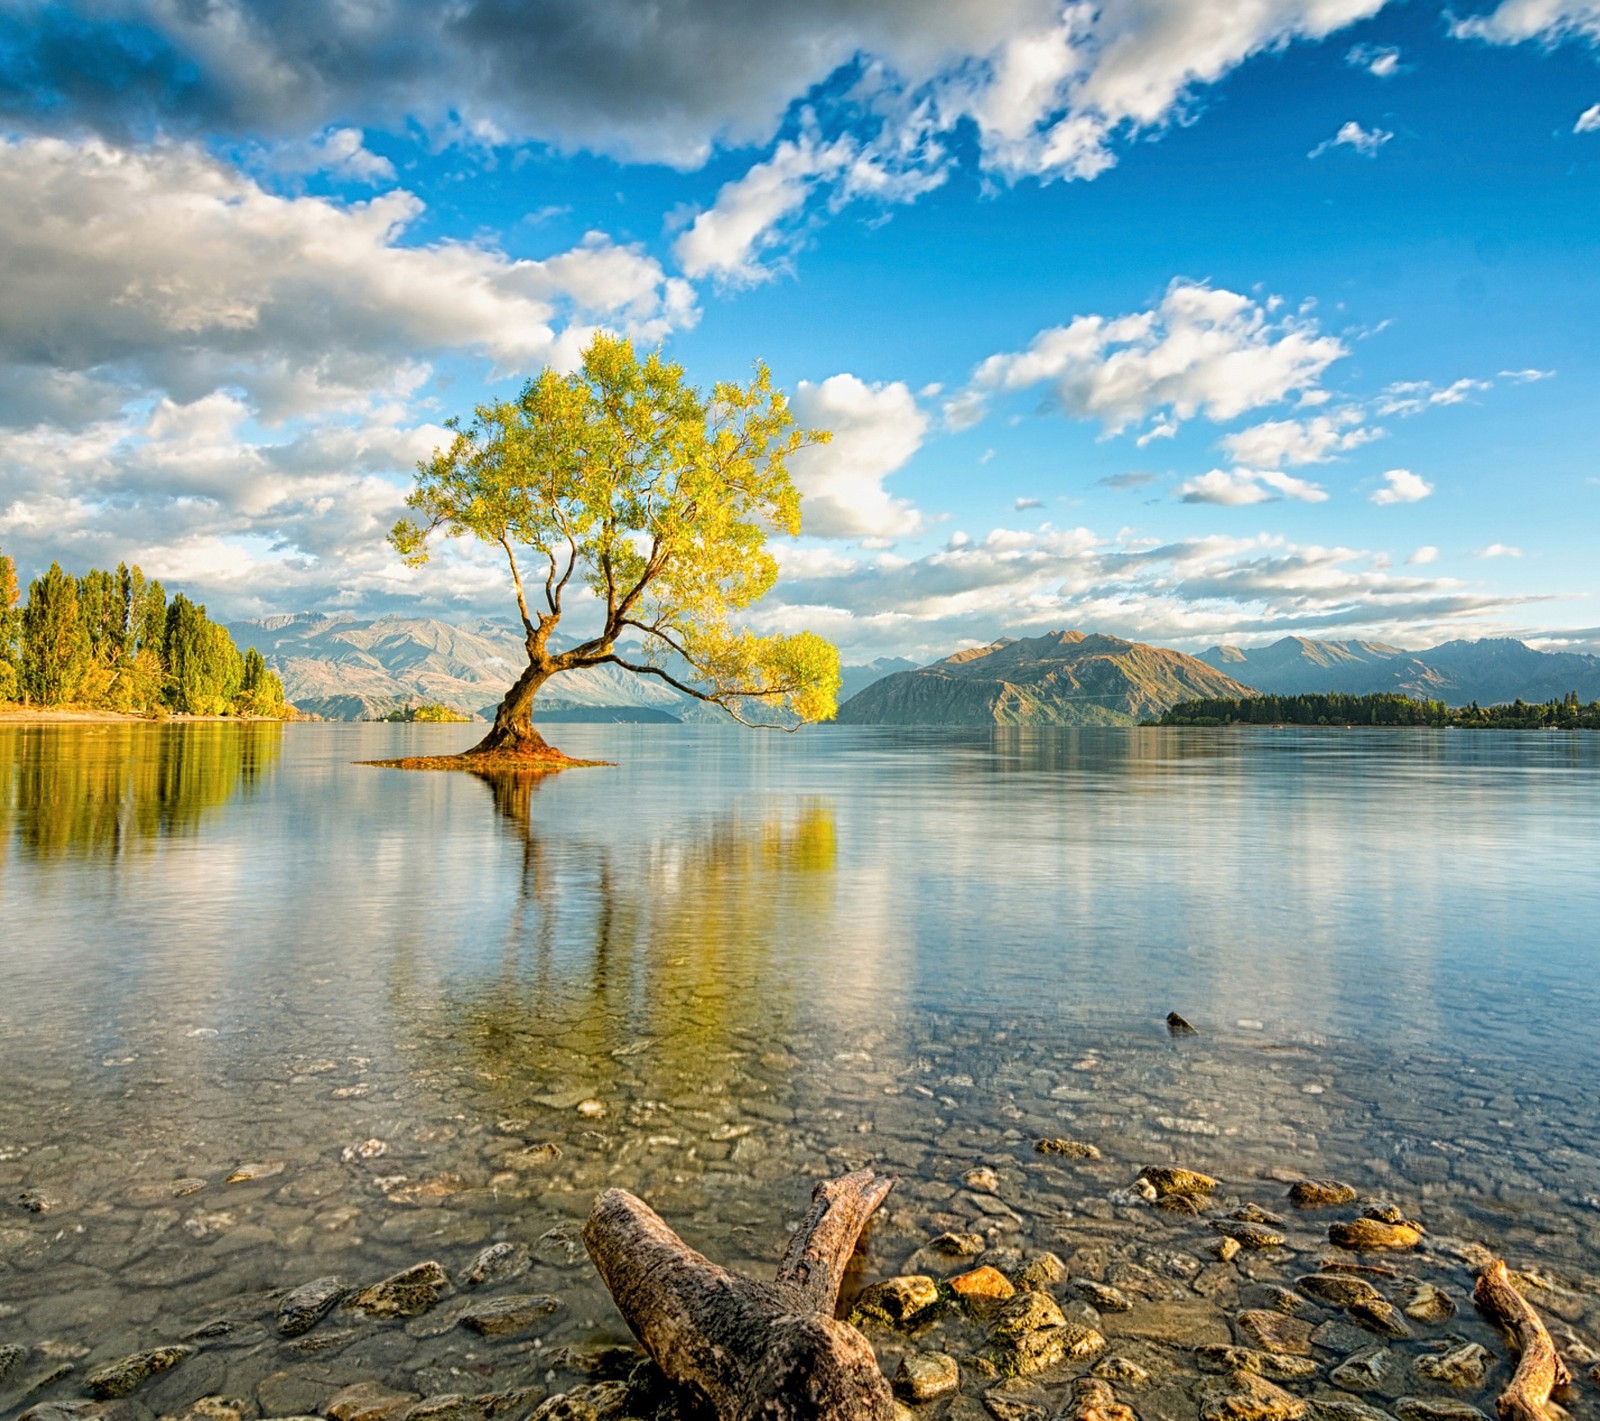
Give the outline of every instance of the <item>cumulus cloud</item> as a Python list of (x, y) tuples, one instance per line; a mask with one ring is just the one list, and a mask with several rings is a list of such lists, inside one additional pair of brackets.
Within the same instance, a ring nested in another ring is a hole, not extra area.
[(1523, 555), (1521, 548), (1502, 543), (1495, 542), (1479, 550), (1477, 556), (1483, 559), (1510, 558), (1519, 558)]
[(910, 502), (890, 496), (882, 484), (917, 452), (928, 429), (929, 417), (903, 382), (872, 384), (846, 372), (817, 383), (799, 382), (791, 403), (796, 420), (802, 427), (829, 430), (833, 437), (828, 444), (803, 450), (791, 462), (791, 471), (801, 495), (804, 532), (818, 536), (895, 538), (920, 531), (925, 520)]
[(1401, 72), (1400, 57), (1401, 52), (1398, 48), (1362, 43), (1351, 47), (1346, 54), (1346, 62), (1353, 67), (1359, 68), (1378, 78), (1387, 79)]
[(289, 173), (325, 173), (335, 177), (372, 184), (396, 179), (395, 169), (390, 161), (366, 148), (364, 134), (361, 129), (345, 127), (330, 130), (312, 139), (280, 144), (266, 155), (267, 164), (279, 171)]
[(359, 403), (431, 352), (476, 351), (507, 371), (572, 361), (579, 338), (592, 322), (612, 324), (652, 341), (694, 321), (693, 291), (642, 251), (593, 232), (577, 247), (542, 261), (512, 260), (492, 248), (462, 241), (407, 247), (400, 239), (423, 205), (406, 191), (392, 190), (358, 203), (276, 195), (196, 148), (180, 144), (126, 151), (97, 140), (0, 140), (0, 267), (29, 277), (0, 283), (0, 368), (113, 379), (135, 394), (157, 389), (186, 404), (218, 387), (243, 388), (263, 419), (276, 420)]
[(1385, 486), (1375, 491), (1369, 500), (1379, 506), (1403, 503), (1416, 503), (1426, 498), (1434, 492), (1434, 486), (1416, 473), (1403, 469), (1395, 469), (1384, 472)]
[(1600, 132), (1600, 102), (1582, 112), (1575, 123), (1573, 133), (1579, 133)]
[(976, 368), (967, 386), (944, 405), (945, 421), (958, 430), (978, 422), (995, 395), (1049, 383), (1061, 408), (1073, 417), (1098, 419), (1107, 435), (1119, 434), (1132, 425), (1155, 418), (1154, 432), (1166, 434), (1198, 415), (1221, 422), (1313, 387), (1329, 365), (1348, 352), (1340, 339), (1320, 333), (1312, 321), (1274, 314), (1272, 304), (1201, 283), (1174, 280), (1157, 308), (1114, 318), (1090, 315), (1039, 332), (1025, 350), (991, 355)]
[(1317, 41), (1382, 9), (1386, 0), (1108, 0), (828, 0), (751, 6), (743, 0), (672, 0), (642, 8), (630, 0), (466, 0), (449, 6), (394, 0), (380, 7), (235, 0), (193, 6), (176, 0), (81, 0), (0, 14), (0, 109), (16, 124), (50, 126), (65, 112), (109, 135), (215, 131), (291, 138), (342, 123), (400, 129), (414, 121), (436, 136), (491, 142), (528, 139), (692, 168), (717, 148), (767, 144), (796, 104), (826, 91), (891, 122), (879, 147), (886, 156), (904, 145), (907, 133), (975, 124), (987, 167), (1008, 176), (1092, 177), (1115, 161), (1115, 143), (1192, 115), (1201, 91), (1252, 57), (1301, 40)]
[(1106, 538), (1087, 528), (997, 529), (982, 537), (967, 537), (916, 559), (880, 555), (831, 560), (827, 570), (807, 577), (789, 569), (761, 616), (763, 627), (811, 626), (840, 642), (851, 660), (883, 654), (946, 655), (956, 646), (985, 644), (1001, 634), (1025, 635), (1068, 626), (1166, 643), (1204, 645), (1235, 635), (1297, 633), (1381, 638), (1469, 635), (1491, 618), (1499, 620), (1518, 602), (1450, 579), (1395, 573), (1380, 556), (1352, 548), (1297, 544), (1278, 537), (1202, 537), (1170, 543), (1154, 543), (1129, 534)]
[(1437, 561), (1440, 554), (1438, 547), (1431, 545), (1422, 545), (1415, 549), (1406, 560), (1408, 565), (1417, 566), (1427, 565)]
[(1034, 509), (1038, 509), (1044, 506), (1043, 501), (1037, 498), (1027, 497), (1018, 497), (1014, 502), (1014, 509), (1019, 512)]
[(1289, 499), (1320, 504), (1328, 499), (1326, 491), (1317, 484), (1288, 475), (1280, 471), (1249, 469), (1222, 470), (1215, 469), (1182, 483), (1176, 492), (1182, 502), (1237, 506), (1250, 505)]
[(1363, 426), (1361, 411), (1353, 407), (1301, 420), (1269, 421), (1224, 437), (1218, 444), (1235, 463), (1257, 467), (1295, 466), (1327, 462), (1339, 455), (1383, 436), (1383, 430)]
[(1550, 45), (1571, 38), (1583, 38), (1600, 43), (1600, 0), (1502, 0), (1495, 8), (1487, 13), (1453, 20), (1451, 31), (1456, 37), (1480, 39), (1494, 44), (1509, 45), (1536, 39)]
[(1340, 127), (1335, 136), (1316, 145), (1306, 156), (1313, 159), (1317, 158), (1337, 147), (1345, 146), (1365, 157), (1375, 157), (1378, 151), (1395, 137), (1393, 132), (1377, 128), (1365, 129), (1356, 121), (1348, 121)]

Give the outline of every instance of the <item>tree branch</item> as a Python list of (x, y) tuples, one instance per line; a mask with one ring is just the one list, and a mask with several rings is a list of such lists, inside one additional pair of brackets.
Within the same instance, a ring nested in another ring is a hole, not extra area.
[(770, 699), (803, 689), (798, 685), (784, 685), (762, 690), (746, 690), (732, 689), (715, 693), (707, 693), (677, 679), (659, 667), (630, 663), (613, 653), (577, 663), (583, 665), (615, 664), (635, 674), (655, 676), (681, 692), (701, 701), (718, 706), (738, 722), (750, 728), (780, 730), (790, 734), (800, 728), (801, 721), (791, 725), (757, 722), (746, 719), (730, 702), (741, 699)]
[(537, 631), (531, 618), (526, 600), (524, 586), (508, 535), (502, 534), (499, 540), (507, 555), (515, 588), (516, 598), (525, 631), (531, 636)]

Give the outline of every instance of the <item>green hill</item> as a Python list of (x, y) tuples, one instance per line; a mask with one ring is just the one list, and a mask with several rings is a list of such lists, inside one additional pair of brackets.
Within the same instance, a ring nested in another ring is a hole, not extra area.
[(1249, 688), (1184, 653), (1108, 636), (1062, 631), (1020, 640), (1004, 639), (986, 647), (964, 651), (916, 670), (890, 675), (869, 686), (841, 706), (838, 719), (842, 724), (942, 725), (1130, 725), (1160, 714), (1181, 700), (1251, 695)]

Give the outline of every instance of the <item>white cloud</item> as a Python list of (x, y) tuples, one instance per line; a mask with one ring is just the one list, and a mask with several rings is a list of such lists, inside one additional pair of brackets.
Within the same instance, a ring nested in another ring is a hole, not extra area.
[(1213, 421), (1227, 420), (1314, 386), (1329, 364), (1348, 353), (1341, 340), (1320, 333), (1312, 321), (1289, 316), (1274, 319), (1270, 307), (1240, 294), (1189, 281), (1173, 281), (1157, 308), (1120, 317), (1078, 316), (1069, 325), (1041, 330), (1025, 351), (992, 355), (976, 368), (968, 385), (944, 406), (945, 420), (954, 428), (965, 428), (981, 419), (991, 396), (1050, 382), (1061, 407), (1074, 417), (1099, 419), (1108, 436), (1155, 417), (1154, 433), (1172, 433), (1180, 423), (1202, 414)]
[(1498, 373), (1498, 377), (1516, 384), (1534, 383), (1552, 378), (1557, 374), (1554, 370), (1545, 370), (1534, 368), (1527, 368), (1520, 370), (1503, 370)]
[(1521, 548), (1497, 542), (1489, 545), (1479, 551), (1477, 556), (1483, 559), (1492, 559), (1505, 557), (1519, 558), (1523, 555)]
[(1465, 377), (1441, 387), (1427, 381), (1396, 382), (1385, 388), (1375, 400), (1374, 406), (1378, 414), (1407, 417), (1419, 414), (1430, 408), (1460, 404), (1466, 401), (1474, 394), (1486, 391), (1492, 387), (1492, 381)]
[(1041, 508), (1045, 505), (1041, 499), (1029, 497), (1017, 497), (1014, 502), (1014, 509), (1018, 512)]
[(803, 528), (807, 534), (831, 537), (900, 537), (921, 531), (925, 520), (910, 502), (889, 496), (882, 483), (917, 453), (930, 421), (904, 382), (870, 384), (850, 374), (837, 374), (817, 384), (801, 381), (793, 394), (792, 409), (801, 426), (831, 430), (833, 437), (828, 444), (803, 450), (791, 462), (791, 472), (802, 495)]
[(373, 184), (396, 179), (395, 169), (390, 161), (366, 148), (362, 129), (346, 127), (329, 130), (315, 138), (283, 144), (271, 150), (267, 159), (271, 166), (284, 173), (323, 173), (336, 177)]
[(1235, 463), (1259, 467), (1295, 466), (1327, 462), (1338, 455), (1381, 437), (1383, 430), (1362, 426), (1360, 409), (1346, 408), (1301, 420), (1268, 421), (1223, 438), (1218, 444)]
[(174, 144), (125, 151), (95, 140), (0, 140), (0, 269), (29, 272), (29, 280), (0, 282), (0, 366), (102, 376), (126, 387), (131, 395), (162, 390), (184, 405), (222, 386), (243, 389), (261, 416), (271, 421), (359, 404), (427, 353), (475, 351), (511, 371), (569, 360), (590, 323), (608, 323), (652, 341), (695, 321), (693, 292), (642, 251), (593, 232), (576, 248), (541, 261), (513, 260), (490, 248), (460, 241), (408, 247), (400, 239), (424, 208), (412, 194), (396, 189), (358, 203), (276, 195), (196, 148)]
[(1437, 546), (1429, 545), (1422, 545), (1415, 549), (1406, 560), (1408, 565), (1418, 566), (1427, 565), (1435, 562), (1441, 553)]
[(811, 134), (796, 141), (780, 142), (771, 158), (752, 167), (744, 176), (723, 186), (711, 208), (698, 214), (674, 244), (674, 255), (687, 276), (696, 279), (711, 275), (734, 283), (752, 284), (770, 275), (753, 258), (773, 243), (777, 226), (804, 206), (813, 186), (846, 171), (856, 153), (853, 141), (846, 137), (825, 144)]
[(1387, 79), (1401, 72), (1400, 51), (1397, 47), (1388, 47), (1362, 43), (1352, 47), (1346, 54), (1346, 62), (1353, 67), (1362, 69), (1375, 77)]
[(934, 657), (1005, 634), (1022, 635), (1073, 627), (1163, 643), (1201, 646), (1250, 633), (1437, 639), (1504, 624), (1505, 612), (1519, 601), (1444, 578), (1398, 573), (1372, 552), (1292, 543), (1278, 537), (1201, 537), (1163, 545), (1128, 534), (1107, 539), (1086, 528), (1038, 530), (997, 529), (980, 538), (966, 538), (919, 558), (857, 557), (850, 566), (835, 561), (821, 577), (785, 576), (765, 605), (760, 624), (766, 627), (812, 627), (842, 643), (849, 660), (889, 653)]
[(1401, 503), (1416, 503), (1426, 498), (1434, 492), (1434, 486), (1412, 471), (1401, 469), (1395, 469), (1384, 472), (1385, 486), (1375, 491), (1369, 501), (1380, 506)]
[(1569, 38), (1585, 38), (1600, 43), (1600, 0), (1501, 0), (1500, 4), (1488, 13), (1455, 20), (1450, 29), (1455, 37), (1480, 39), (1496, 44), (1508, 45), (1536, 39), (1551, 45)]
[(1600, 103), (1596, 103), (1581, 113), (1574, 126), (1573, 133), (1579, 133), (1600, 132)]
[(1380, 148), (1392, 140), (1394, 136), (1393, 132), (1375, 128), (1368, 130), (1355, 121), (1346, 121), (1333, 138), (1323, 141), (1310, 150), (1307, 156), (1313, 160), (1336, 147), (1347, 146), (1363, 157), (1375, 157)]
[(1176, 491), (1182, 502), (1237, 506), (1274, 502), (1286, 498), (1304, 502), (1319, 503), (1328, 500), (1327, 492), (1317, 484), (1288, 475), (1280, 471), (1249, 469), (1222, 470), (1215, 469), (1180, 484)]

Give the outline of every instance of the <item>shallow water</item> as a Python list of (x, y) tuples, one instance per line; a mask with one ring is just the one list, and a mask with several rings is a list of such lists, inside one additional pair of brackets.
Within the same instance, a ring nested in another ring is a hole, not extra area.
[[(1294, 1217), (1287, 1250), (1212, 1265), (1208, 1224), (1110, 1200), (1147, 1163), (1180, 1163), (1221, 1177), (1226, 1198), (1285, 1211), (1283, 1179), (1335, 1175), (1429, 1225), (1425, 1261), (1406, 1265), (1466, 1296), (1465, 1250), (1479, 1244), (1544, 1277), (1537, 1298), (1578, 1358), (1600, 1342), (1599, 1038), (1600, 738), (1551, 734), (1138, 731), (923, 733), (830, 729), (784, 738), (706, 727), (561, 727), (561, 748), (618, 764), (519, 783), (363, 768), (355, 759), (460, 749), (467, 726), (0, 726), (0, 1341), (32, 1349), (0, 1391), (0, 1414), (21, 1409), (21, 1384), (75, 1366), (34, 1396), (70, 1398), (93, 1365), (225, 1318), (199, 1354), (134, 1397), (170, 1414), (209, 1391), (251, 1397), (267, 1416), (316, 1408), (337, 1383), (372, 1377), (420, 1394), (563, 1385), (588, 1347), (627, 1339), (575, 1240), (593, 1194), (611, 1183), (634, 1189), (718, 1260), (767, 1270), (816, 1179), (871, 1161), (902, 1180), (866, 1245), (863, 1277), (942, 1265), (917, 1249), (944, 1228), (978, 1228), (1001, 1263), (1053, 1248), (1073, 1271), (1226, 1315), (1325, 1251), (1325, 1216)], [(402, 1328), (330, 1318), (310, 1356), (271, 1332), (271, 1291), (333, 1273), (363, 1284), (430, 1256), (458, 1276), (481, 1245), (501, 1238), (529, 1244), (533, 1263), (515, 1290), (559, 1294), (565, 1306), (536, 1336), (491, 1343), (452, 1326), (468, 1291)], [(1178, 1367), (1139, 1311), (1098, 1319), (1111, 1342), (1158, 1374), (1140, 1415), (1193, 1415)], [(1066, 1135), (1097, 1144), (1103, 1160), (1075, 1165), (1035, 1154), (1036, 1138)], [(975, 1164), (998, 1171), (1000, 1199), (962, 1187)], [(1201, 1034), (1174, 1041), (1162, 1021), (1176, 1008)], [(925, 1344), (976, 1345), (952, 1319)], [(873, 1336), (890, 1370), (904, 1337)], [(1459, 1334), (1495, 1341), (1468, 1315)]]

